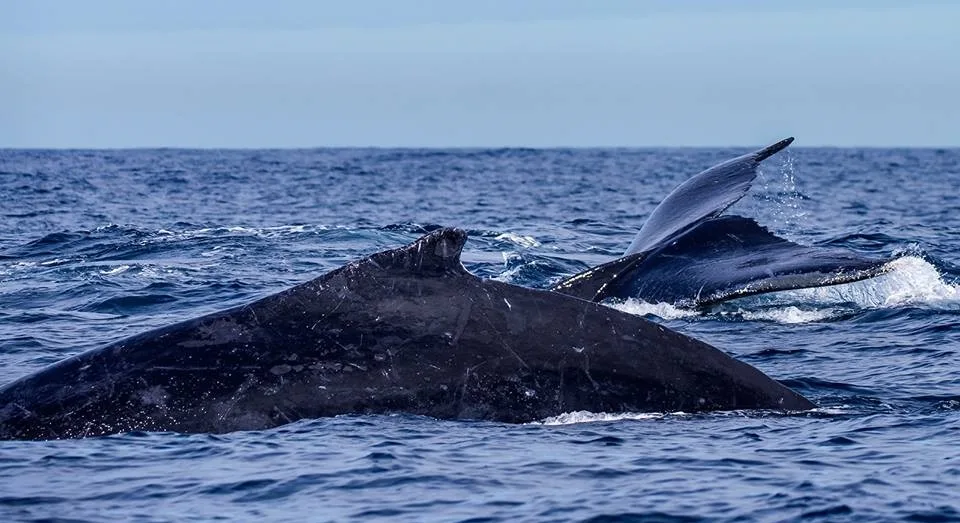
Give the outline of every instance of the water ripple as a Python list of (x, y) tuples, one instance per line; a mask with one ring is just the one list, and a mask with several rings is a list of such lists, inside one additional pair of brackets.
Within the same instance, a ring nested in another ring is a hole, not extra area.
[[(755, 296), (703, 311), (630, 300), (609, 305), (709, 341), (815, 400), (820, 407), (810, 412), (634, 413), (571, 412), (528, 425), (442, 421), (416, 416), (348, 416), (299, 422), (270, 430), (218, 435), (137, 432), (81, 441), (0, 442), (0, 521), (301, 521), (305, 520), (498, 521), (960, 521), (960, 477), (956, 443), (960, 427), (960, 241), (956, 189), (960, 184), (960, 150), (799, 149), (771, 162), (737, 211), (800, 243), (846, 247), (867, 255), (898, 256), (884, 276), (845, 286)], [(366, 254), (405, 243), (444, 224), (463, 227), (470, 235), (462, 260), (477, 275), (531, 287), (547, 287), (561, 278), (620, 256), (649, 212), (679, 181), (741, 149), (481, 149), (473, 150), (309, 149), (249, 151), (132, 150), (128, 151), (0, 151), (2, 214), (0, 225), (0, 380), (5, 382), (82, 351), (136, 333), (245, 302), (302, 282)]]

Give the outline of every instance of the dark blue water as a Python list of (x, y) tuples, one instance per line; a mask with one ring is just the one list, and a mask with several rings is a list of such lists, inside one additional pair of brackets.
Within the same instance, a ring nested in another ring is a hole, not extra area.
[[(220, 435), (128, 434), (95, 439), (45, 442), (0, 442), (0, 520), (89, 521), (325, 520), (472, 521), (902, 520), (938, 522), (960, 518), (960, 150), (795, 149), (768, 161), (751, 195), (734, 208), (794, 241), (846, 246), (863, 253), (899, 257), (889, 273), (874, 280), (833, 288), (789, 292), (735, 301), (703, 315), (664, 304), (630, 302), (615, 305), (707, 341), (790, 384), (822, 407), (801, 415), (754, 413), (610, 415), (576, 412), (531, 425), (444, 421), (408, 416), (353, 416), (305, 421), (267, 431)], [(471, 234), (463, 260), (477, 274), (537, 288), (622, 253), (651, 209), (681, 180), (742, 150), (409, 150), (351, 149), (270, 151), (0, 151), (0, 382), (4, 383), (71, 355), (141, 331), (249, 301), (304, 281), (365, 254), (402, 245), (438, 224), (464, 227)]]

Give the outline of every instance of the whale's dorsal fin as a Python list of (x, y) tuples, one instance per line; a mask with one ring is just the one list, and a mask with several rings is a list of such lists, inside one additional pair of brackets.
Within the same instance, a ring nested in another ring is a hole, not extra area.
[(625, 253), (630, 254), (644, 252), (661, 246), (676, 238), (705, 220), (718, 216), (744, 196), (751, 186), (761, 162), (789, 146), (795, 138), (790, 137), (751, 153), (727, 161), (701, 172), (679, 185), (654, 209)]
[(466, 273), (460, 258), (468, 234), (460, 228), (441, 228), (423, 236), (411, 244), (400, 248), (382, 252), (370, 256), (367, 260), (382, 269), (388, 269), (427, 274), (458, 273)]

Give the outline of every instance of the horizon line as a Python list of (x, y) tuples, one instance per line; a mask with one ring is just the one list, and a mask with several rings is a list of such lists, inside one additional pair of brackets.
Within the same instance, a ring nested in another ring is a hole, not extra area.
[[(232, 151), (254, 151), (271, 150), (284, 151), (336, 149), (379, 150), (422, 150), (426, 149), (441, 150), (534, 150), (619, 149), (731, 149), (763, 147), (769, 143), (757, 143), (752, 144), (720, 145), (541, 145), (357, 145), (273, 146), (198, 146), (180, 145), (116, 146), (14, 146), (0, 145), (0, 151), (133, 151), (156, 150)], [(960, 144), (950, 145), (866, 145), (793, 144), (790, 149), (908, 149), (945, 150), (960, 149)]]

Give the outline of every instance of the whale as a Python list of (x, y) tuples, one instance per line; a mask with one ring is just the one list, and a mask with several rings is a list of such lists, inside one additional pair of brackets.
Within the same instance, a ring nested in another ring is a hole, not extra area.
[(762, 162), (788, 147), (795, 139), (791, 136), (768, 146), (711, 167), (681, 183), (656, 206), (622, 256), (609, 262), (592, 267), (559, 281), (549, 288), (553, 291), (591, 301), (639, 299), (652, 303), (664, 302), (687, 308), (706, 309), (726, 301), (763, 293), (849, 283), (874, 277), (887, 272), (891, 259), (865, 256), (842, 247), (799, 244), (778, 236), (749, 217), (724, 214), (727, 209), (744, 197), (752, 186)]
[(447, 420), (489, 420), (508, 423), (532, 422), (573, 411), (608, 412), (693, 412), (744, 409), (805, 410), (815, 407), (811, 401), (751, 366), (710, 345), (634, 315), (567, 295), (480, 278), (465, 270), (460, 257), (468, 235), (458, 228), (440, 228), (405, 246), (370, 255), (304, 283), (253, 302), (130, 337), (71, 357), (0, 388), (0, 439), (40, 440), (99, 436), (136, 431), (212, 433), (268, 429), (299, 420), (349, 414), (412, 414)]

